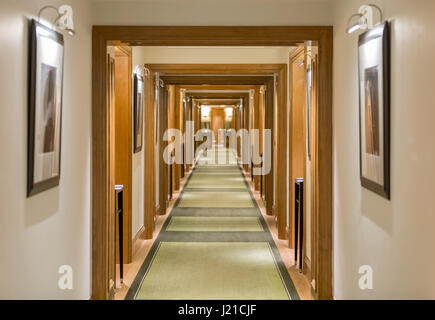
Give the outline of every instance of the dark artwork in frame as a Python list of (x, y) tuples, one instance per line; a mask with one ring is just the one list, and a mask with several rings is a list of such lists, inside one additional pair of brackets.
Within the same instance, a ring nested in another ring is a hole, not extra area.
[(134, 140), (134, 153), (140, 152), (142, 150), (143, 138), (143, 128), (144, 118), (143, 114), (144, 106), (144, 84), (143, 77), (138, 74), (134, 74), (134, 134), (133, 132)]
[(391, 198), (390, 189), (390, 30), (389, 23), (385, 22), (374, 27), (365, 33), (360, 35), (358, 47), (359, 73), (359, 113), (360, 125), (360, 174), (362, 186), (387, 199)]
[(35, 20), (31, 20), (30, 27), (29, 60), (28, 131), (28, 144), (27, 197), (31, 196), (59, 185), (61, 161), (61, 131), (64, 49), (64, 42), (63, 35), (41, 24)]

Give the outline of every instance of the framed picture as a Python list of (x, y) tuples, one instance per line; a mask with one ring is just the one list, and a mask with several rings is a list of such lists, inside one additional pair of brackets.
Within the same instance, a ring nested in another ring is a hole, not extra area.
[(143, 117), (144, 101), (144, 84), (143, 77), (140, 75), (135, 73), (134, 76), (134, 135), (134, 153), (140, 152), (142, 150), (143, 138), (143, 125), (144, 121)]
[(31, 196), (58, 185), (60, 178), (61, 150), (61, 127), (64, 48), (63, 35), (33, 20), (32, 19), (30, 32), (29, 57), (29, 102), (28, 125), (28, 171), (27, 196)]
[(390, 200), (390, 42), (389, 23), (385, 22), (360, 35), (358, 48), (359, 64), (359, 88), (360, 142), (360, 173), (362, 186)]

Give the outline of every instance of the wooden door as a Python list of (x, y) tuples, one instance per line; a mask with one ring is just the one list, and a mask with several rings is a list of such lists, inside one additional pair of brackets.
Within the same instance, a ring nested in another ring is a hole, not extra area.
[[(194, 134), (195, 134), (200, 130), (201, 126), (201, 110), (197, 101), (192, 101), (192, 118), (194, 122)], [(199, 141), (194, 140), (194, 155), (196, 158), (196, 152), (199, 145)]]
[(191, 137), (189, 131), (188, 133), (188, 128), (186, 124), (187, 121), (192, 121), (192, 101), (191, 97), (186, 97), (186, 101), (185, 118), (185, 143), (184, 154), (186, 173), (190, 172), (191, 167), (191, 163), (187, 163), (188, 160), (190, 160), (192, 153), (193, 148), (193, 144), (188, 143), (188, 139), (194, 138), (195, 137)]
[(159, 150), (158, 154), (159, 174), (159, 215), (165, 215), (167, 210), (169, 189), (168, 168), (167, 160), (164, 159), (164, 152), (169, 142), (163, 140), (164, 134), (168, 127), (168, 92), (166, 87), (163, 81), (162, 81), (157, 74), (156, 80), (158, 99), (158, 128)]
[(217, 144), (224, 141), (223, 139), (219, 137), (220, 133), (222, 136), (222, 130), (224, 129), (225, 123), (225, 113), (224, 109), (220, 108), (212, 108), (211, 111), (211, 128), (213, 132), (215, 141), (216, 145)]
[[(183, 109), (182, 107), (181, 124), (180, 129), (183, 135), (183, 137), (185, 137), (186, 119), (187, 105), (187, 101), (185, 95), (185, 90), (183, 90), (182, 99), (182, 103)], [(186, 160), (185, 153), (186, 153), (185, 146), (186, 148), (185, 143), (184, 139), (183, 139), (181, 151), (182, 151), (182, 155), (181, 174), (181, 178), (185, 178), (186, 167), (185, 158)]]
[[(295, 179), (302, 178), (305, 180), (306, 176), (305, 172), (306, 168), (306, 116), (305, 112), (306, 106), (306, 77), (305, 48), (301, 47), (291, 54), (290, 61), (291, 93), (290, 128), (290, 155), (289, 159), (290, 177), (289, 197), (290, 201), (289, 232), (289, 247), (295, 248), (294, 237), (294, 231), (295, 204)], [(304, 182), (304, 190), (306, 184)], [(303, 194), (306, 194), (305, 189)], [(305, 216), (303, 221), (306, 221)], [(305, 215), (306, 210), (303, 211)]]
[(311, 264), (310, 268), (309, 279), (317, 296), (318, 290), (317, 284), (320, 283), (319, 278), (318, 260), (319, 244), (319, 232), (318, 219), (319, 211), (318, 190), (319, 186), (318, 181), (319, 174), (317, 170), (318, 166), (318, 140), (316, 127), (319, 102), (318, 103), (319, 73), (319, 64), (317, 54), (316, 55), (317, 50), (313, 50), (311, 53), (311, 103), (309, 116), (310, 122), (309, 130), (310, 134), (309, 140), (311, 160), (310, 170), (311, 184), (311, 255)]
[(145, 238), (150, 239), (152, 238), (154, 229), (154, 221), (156, 210), (156, 155), (156, 143), (157, 139), (156, 134), (156, 102), (155, 89), (156, 73), (148, 66), (144, 66), (145, 73), (144, 84), (145, 94), (144, 117), (144, 141), (143, 145), (144, 151), (144, 216)]
[(273, 214), (274, 197), (274, 157), (275, 159), (274, 150), (274, 104), (275, 86), (275, 82), (273, 78), (267, 82), (265, 89), (264, 108), (264, 125), (266, 129), (271, 131), (271, 141), (269, 159), (267, 159), (268, 163), (270, 167), (269, 173), (264, 176), (264, 197), (266, 212), (269, 216)]
[[(250, 102), (251, 98), (249, 96), (248, 98), (244, 98), (243, 107), (243, 127), (244, 129), (249, 131), (250, 129)], [(244, 146), (243, 144), (242, 148), (243, 150), (246, 148), (250, 148), (250, 143), (249, 138), (247, 141), (243, 141)], [(249, 169), (249, 165), (250, 164), (246, 163), (242, 165), (246, 173), (247, 173)], [(244, 159), (248, 161), (250, 160), (246, 159)], [(245, 145), (248, 144), (248, 146)]]
[[(262, 156), (262, 161), (264, 161), (265, 153), (265, 138), (264, 131), (266, 127), (265, 126), (265, 102), (266, 96), (265, 92), (266, 88), (267, 87), (263, 86), (260, 88), (259, 95), (259, 103), (258, 101), (259, 107), (258, 109), (259, 113), (259, 128), (260, 132), (259, 133), (260, 137), (259, 141), (260, 145), (259, 147), (260, 152), (260, 156)], [(261, 198), (265, 201), (265, 177), (263, 174), (263, 170), (262, 173), (259, 178), (260, 182), (259, 189)], [(262, 162), (261, 167), (263, 167), (263, 163)]]
[(107, 56), (107, 72), (108, 76), (107, 80), (107, 105), (109, 106), (110, 118), (110, 130), (109, 134), (110, 138), (109, 151), (109, 184), (110, 188), (109, 203), (109, 215), (107, 218), (108, 231), (107, 238), (108, 244), (107, 248), (108, 252), (107, 257), (107, 290), (109, 299), (113, 299), (114, 295), (116, 274), (115, 236), (116, 232), (115, 223), (115, 147), (115, 62), (113, 56), (112, 58), (109, 53)]
[[(176, 124), (175, 123), (175, 110), (176, 106), (175, 101), (175, 86), (173, 85), (168, 85), (167, 87), (168, 121), (167, 125), (169, 129), (174, 129)], [(171, 163), (173, 164), (168, 165), (169, 187), (169, 200), (171, 200), (173, 196), (173, 194), (175, 190), (175, 183), (176, 179), (175, 170), (175, 164)]]

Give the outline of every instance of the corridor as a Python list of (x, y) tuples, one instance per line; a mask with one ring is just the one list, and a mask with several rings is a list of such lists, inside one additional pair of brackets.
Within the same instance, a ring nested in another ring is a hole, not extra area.
[(153, 245), (127, 294), (126, 299), (205, 300), (225, 299), (242, 300), (277, 300), (300, 299), (264, 219), (253, 197), (233, 151), (222, 147), (214, 147), (201, 155), (191, 173), (181, 193)]
[[(170, 319), (187, 318), (176, 309), (184, 298), (205, 308), (228, 301), (228, 305), (257, 305), (256, 320), (280, 312), (292, 315), (299, 304), (305, 314), (308, 306), (292, 300), (400, 300), (435, 299), (435, 169), (435, 147), (429, 141), (435, 134), (434, 50), (435, 0), (202, 0), (1, 0), (0, 5), (0, 41), (2, 48), (0, 84), (0, 223), (1, 229), (0, 300), (115, 300), (129, 300), (147, 313)], [(109, 312), (126, 312), (124, 308), (108, 308)]]

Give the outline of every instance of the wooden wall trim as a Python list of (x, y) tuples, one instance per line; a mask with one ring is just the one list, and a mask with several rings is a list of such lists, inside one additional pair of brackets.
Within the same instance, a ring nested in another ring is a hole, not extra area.
[(164, 134), (168, 127), (168, 120), (169, 110), (168, 105), (169, 101), (168, 96), (169, 94), (166, 86), (164, 87), (160, 87), (159, 94), (160, 94), (159, 103), (159, 200), (160, 210), (159, 214), (164, 215), (166, 214), (168, 198), (168, 178), (168, 166), (164, 159), (164, 152), (169, 142), (163, 140)]
[(141, 246), (141, 239), (143, 238), (143, 234), (145, 230), (145, 228), (146, 227), (142, 226), (135, 235), (133, 239), (132, 240), (132, 255), (134, 256), (138, 250)]
[(332, 200), (333, 180), (332, 169), (333, 167), (332, 156), (332, 73), (333, 37), (332, 28), (329, 28), (322, 31), (318, 44), (319, 48), (319, 85), (317, 117), (316, 122), (317, 131), (316, 138), (318, 144), (316, 164), (317, 164), (318, 179), (317, 192), (319, 206), (316, 213), (317, 219), (317, 234), (319, 235), (317, 242), (318, 255), (317, 260), (318, 279), (316, 284), (319, 299), (333, 299), (332, 284), (332, 248), (333, 226)]
[(115, 133), (115, 92), (114, 88), (115, 72), (114, 74), (115, 64), (114, 58), (109, 54), (107, 54), (108, 59), (107, 84), (108, 82), (106, 100), (109, 111), (109, 181), (108, 185), (112, 186), (109, 190), (109, 212), (114, 213), (109, 215), (108, 220), (108, 253), (108, 274), (109, 294), (109, 298), (112, 299), (115, 288), (116, 274), (116, 240), (115, 229), (116, 221), (114, 211), (115, 213)]
[[(274, 160), (273, 143), (272, 144), (271, 148), (270, 169), (270, 173), (264, 177), (265, 181), (265, 197), (266, 213), (269, 215), (273, 215), (272, 209), (274, 204)], [(274, 116), (275, 112), (274, 107), (274, 79), (272, 78), (267, 82), (266, 87), (266, 91), (265, 122), (265, 129), (272, 129), (272, 141), (273, 141), (274, 123)]]
[[(180, 121), (182, 114), (181, 109), (180, 111), (181, 105), (181, 95), (180, 88), (179, 86), (175, 86), (174, 111), (174, 128), (179, 130), (181, 129), (180, 122)], [(174, 162), (173, 166), (174, 168), (175, 175), (174, 186), (174, 191), (176, 191), (180, 190), (181, 170), (181, 164)]]
[[(251, 88), (252, 90), (252, 85), (207, 85), (201, 84), (203, 85), (196, 85), (193, 84), (189, 85), (183, 85), (183, 88), (187, 90), (186, 94), (192, 95), (196, 93), (196, 92), (205, 93), (209, 96), (217, 97), (231, 94), (239, 95), (237, 94), (241, 93), (248, 93)], [(210, 90), (217, 91), (227, 91), (225, 92), (209, 92)], [(270, 76), (266, 78), (271, 78)]]
[[(305, 60), (305, 47), (301, 46), (292, 52), (289, 59), (290, 73), (290, 90), (291, 94), (290, 98), (289, 141), (288, 147), (289, 151), (289, 186), (288, 194), (289, 198), (289, 248), (295, 248), (294, 237), (295, 232), (294, 228), (295, 210), (294, 204), (295, 202), (295, 178), (306, 178), (305, 170), (306, 166), (306, 161), (305, 157), (301, 163), (298, 160), (298, 148), (304, 158), (306, 153), (305, 146), (305, 118), (300, 121), (294, 116), (299, 115), (305, 116), (304, 106), (296, 105), (295, 100), (298, 96), (303, 98), (300, 99), (305, 99), (304, 88), (302, 88), (302, 93), (294, 89), (296, 85), (293, 80), (295, 80), (295, 67), (299, 69), (300, 60)], [(304, 186), (304, 204), (306, 197), (306, 180)], [(304, 219), (304, 230), (305, 230), (306, 219)], [(304, 242), (305, 244), (306, 233), (304, 233)], [(304, 213), (304, 218), (306, 217), (306, 210)], [(300, 140), (302, 140), (302, 149), (301, 147)], [(305, 70), (306, 66), (304, 63), (303, 67)], [(306, 73), (304, 73), (303, 77), (306, 77)], [(303, 166), (302, 170), (298, 166)], [(298, 170), (303, 172), (296, 173)]]
[[(246, 68), (245, 68), (235, 64), (227, 64), (224, 66), (234, 66), (234, 73), (229, 73), (227, 69), (222, 69), (222, 65), (202, 64), (202, 66), (207, 66), (207, 70), (210, 72), (217, 72), (221, 75), (219, 77), (206, 75), (197, 74), (194, 76), (189, 75), (187, 76), (181, 74), (171, 75), (163, 75), (162, 78), (167, 83), (182, 86), (187, 86), (189, 85), (194, 86), (202, 83), (206, 83), (210, 86), (216, 86), (223, 87), (229, 83), (233, 85), (248, 85), (252, 86), (264, 84), (270, 76), (276, 69), (270, 68), (266, 68), (261, 71), (261, 67), (257, 65), (251, 65), (251, 70), (249, 73), (256, 70), (269, 74), (268, 76), (246, 75), (234, 75), (238, 72), (247, 72)], [(167, 71), (167, 67), (157, 64), (151, 66), (160, 72)], [(185, 65), (184, 73), (187, 69), (191, 74), (198, 72), (196, 68), (188, 69), (190, 65)], [(175, 69), (180, 72), (184, 69)], [(275, 65), (277, 69), (279, 66), (280, 65)]]
[[(115, 49), (115, 110), (115, 125), (116, 129), (115, 142), (115, 173), (116, 179), (115, 183), (124, 185), (124, 203), (123, 226), (123, 263), (130, 263), (132, 260), (132, 154), (132, 102), (132, 83), (131, 79), (132, 73), (132, 50), (128, 47), (117, 47)], [(117, 261), (119, 261), (119, 249), (117, 252)], [(117, 239), (117, 249), (119, 244)]]
[(309, 282), (311, 282), (312, 277), (311, 270), (311, 263), (310, 259), (306, 256), (304, 256), (303, 263), (303, 274), (305, 275)]
[(319, 40), (325, 30), (332, 29), (330, 26), (193, 26), (93, 26), (100, 32), (105, 34), (112, 41), (122, 41), (132, 45), (155, 46), (166, 46), (170, 45), (179, 46), (289, 46), (294, 46), (308, 40)]
[[(317, 232), (312, 231), (317, 231), (318, 207), (318, 199), (317, 195), (318, 189), (317, 185), (318, 183), (317, 162), (318, 158), (314, 153), (318, 151), (316, 132), (317, 128), (313, 125), (311, 127), (311, 148), (312, 152), (311, 159), (311, 192), (311, 221), (312, 225), (311, 240), (311, 273), (312, 277), (317, 283), (317, 265), (316, 260), (318, 259), (317, 250), (318, 236)], [(311, 123), (313, 124), (317, 123), (318, 90), (318, 64), (317, 53), (312, 61), (312, 102)]]
[[(193, 105), (193, 113), (194, 127), (194, 131), (195, 133), (202, 128), (201, 127), (201, 110), (199, 106), (199, 104), (195, 99), (192, 101)], [(201, 142), (199, 141), (195, 141), (194, 144), (194, 164), (196, 164), (196, 152)]]
[[(255, 129), (259, 130), (260, 128), (260, 105), (259, 101), (260, 91), (260, 86), (255, 86), (253, 100), (253, 105), (252, 124), (252, 128)], [(254, 182), (254, 190), (256, 191), (260, 191), (260, 176), (255, 174), (253, 178)], [(254, 165), (255, 169), (260, 167), (260, 165)], [(261, 152), (261, 149), (258, 151)], [(257, 147), (260, 148), (260, 146)]]
[[(247, 130), (249, 130), (250, 109), (249, 105), (250, 103), (250, 95), (249, 95), (245, 97), (243, 103), (243, 128)], [(247, 175), (249, 172), (249, 165), (244, 163), (243, 168)]]
[[(175, 119), (175, 109), (176, 103), (175, 90), (175, 86), (166, 83), (168, 92), (168, 128), (172, 129), (176, 128)], [(172, 177), (170, 183), (172, 187), (172, 192), (176, 191), (174, 187), (176, 179), (175, 170), (175, 166), (174, 164), (170, 166), (168, 166), (168, 173), (170, 177)]]
[(277, 134), (277, 142), (276, 155), (277, 159), (276, 163), (277, 167), (276, 169), (279, 174), (277, 174), (276, 189), (276, 214), (278, 226), (278, 239), (286, 239), (286, 234), (285, 230), (286, 226), (287, 206), (287, 161), (287, 135), (282, 133), (287, 132), (287, 64), (277, 74), (277, 83), (278, 101), (276, 109), (276, 115), (277, 119), (276, 124), (276, 131), (283, 134)]
[(106, 86), (107, 80), (106, 60), (107, 42), (104, 36), (97, 31), (99, 30), (93, 30), (92, 57), (92, 66), (93, 70), (92, 79), (93, 92), (92, 101), (93, 105), (92, 112), (92, 188), (91, 192), (92, 200), (92, 275), (91, 279), (92, 287), (91, 299), (107, 299), (109, 295), (108, 291), (108, 227), (110, 191), (112, 188), (109, 183), (109, 115), (110, 111), (107, 107), (106, 96)]

